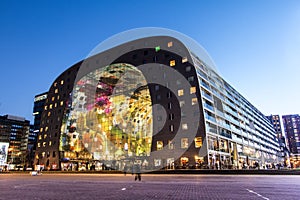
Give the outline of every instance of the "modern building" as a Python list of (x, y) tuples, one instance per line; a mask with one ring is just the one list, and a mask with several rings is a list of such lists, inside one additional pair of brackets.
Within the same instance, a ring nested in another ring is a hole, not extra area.
[(30, 122), (24, 118), (16, 116), (9, 115), (0, 116), (0, 142), (1, 154), (3, 159), (2, 164), (4, 165), (8, 165), (10, 169), (22, 168), (26, 166), (26, 159), (28, 152), (27, 146), (30, 126)]
[(294, 168), (299, 168), (300, 166), (300, 120), (300, 116), (297, 114), (293, 115), (286, 115), (282, 116), (285, 133), (287, 140), (287, 144), (290, 151), (290, 156), (291, 166)]
[(29, 151), (27, 159), (29, 168), (33, 168), (34, 166), (34, 160), (36, 147), (38, 134), (40, 129), (40, 125), (41, 121), (42, 113), (44, 109), (44, 105), (46, 101), (47, 97), (47, 92), (46, 92), (39, 94), (34, 97), (34, 102), (33, 111), (34, 121), (33, 125), (30, 125), (30, 131), (28, 139), (28, 151)]
[(290, 166), (289, 151), (286, 144), (286, 139), (283, 133), (283, 130), (281, 126), (281, 122), (280, 117), (279, 115), (269, 115), (271, 116), (266, 116), (270, 121), (273, 125), (277, 138), (279, 142), (280, 149), (279, 156), (280, 160), (279, 160), (281, 165), (286, 167), (289, 166)]
[(118, 35), (104, 42), (94, 50), (92, 54), (82, 61), (72, 66), (56, 78), (49, 90), (42, 115), (36, 150), (35, 165), (46, 169), (77, 170), (101, 170), (110, 168), (121, 170), (136, 163), (141, 164), (143, 170), (186, 168), (237, 169), (270, 165), (278, 162), (279, 143), (271, 123), (264, 115), (231, 86), (218, 74), (213, 62), (205, 51), (191, 39), (179, 33), (165, 29), (148, 28), (129, 31)]

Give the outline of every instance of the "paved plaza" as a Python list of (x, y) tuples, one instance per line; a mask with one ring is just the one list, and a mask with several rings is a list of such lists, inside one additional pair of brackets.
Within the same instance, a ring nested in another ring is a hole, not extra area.
[(257, 200), (266, 199), (285, 199), (290, 200), (295, 199), (299, 199), (300, 183), (300, 176), (296, 175), (292, 176), (276, 175), (149, 175), (142, 175), (142, 181), (134, 181), (134, 176), (128, 173), (125, 177), (123, 174), (45, 174), (38, 176), (31, 176), (28, 174), (0, 174), (0, 200), (21, 199), (69, 199), (73, 200), (80, 199), (178, 199), (249, 199)]

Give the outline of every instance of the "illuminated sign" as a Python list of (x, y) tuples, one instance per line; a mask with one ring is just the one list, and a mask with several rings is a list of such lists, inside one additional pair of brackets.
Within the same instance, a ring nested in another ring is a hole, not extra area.
[(38, 96), (34, 98), (34, 102), (40, 101), (46, 99), (47, 98), (47, 94), (43, 94), (45, 95)]
[(6, 164), (7, 160), (8, 151), (9, 143), (6, 143), (0, 142), (0, 165), (2, 165)]

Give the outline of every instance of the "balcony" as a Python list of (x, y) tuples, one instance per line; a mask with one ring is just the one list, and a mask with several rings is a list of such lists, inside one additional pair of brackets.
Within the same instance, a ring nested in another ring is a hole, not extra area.
[(209, 90), (211, 90), (210, 86), (204, 82), (202, 81), (201, 80), (201, 85), (205, 88)]
[(202, 91), (201, 90), (201, 94), (206, 98), (212, 101), (213, 101), (213, 100), (212, 96), (211, 96), (206, 93)]
[(226, 137), (230, 139), (232, 139), (232, 138), (231, 134), (224, 132), (220, 132), (220, 135)]
[(206, 119), (216, 123), (218, 122), (216, 120), (215, 117), (211, 116), (206, 113), (205, 112), (205, 117)]
[(214, 112), (214, 107), (206, 103), (203, 103), (203, 106), (209, 110), (213, 112)]

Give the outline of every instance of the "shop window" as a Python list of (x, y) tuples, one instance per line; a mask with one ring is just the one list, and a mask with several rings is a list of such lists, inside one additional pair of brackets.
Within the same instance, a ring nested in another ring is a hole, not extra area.
[(157, 167), (161, 166), (161, 159), (154, 159), (154, 163), (155, 167)]
[(192, 98), (192, 105), (196, 105), (198, 103), (198, 99), (196, 98)]
[(183, 57), (182, 59), (182, 63), (186, 63), (188, 61), (187, 57)]
[(183, 96), (184, 94), (184, 90), (183, 89), (179, 89), (178, 92), (178, 96)]
[(157, 150), (162, 150), (163, 148), (163, 141), (157, 141)]
[(196, 93), (196, 87), (194, 86), (192, 87), (190, 87), (190, 94), (192, 94)]
[(185, 149), (188, 148), (188, 138), (181, 138), (181, 148)]
[(174, 67), (176, 63), (175, 60), (170, 60), (170, 64), (171, 68), (173, 65)]
[(172, 42), (168, 42), (168, 46), (169, 48), (173, 46), (173, 42), (171, 41)]
[(202, 146), (202, 137), (196, 137), (195, 140), (195, 148), (201, 148)]

